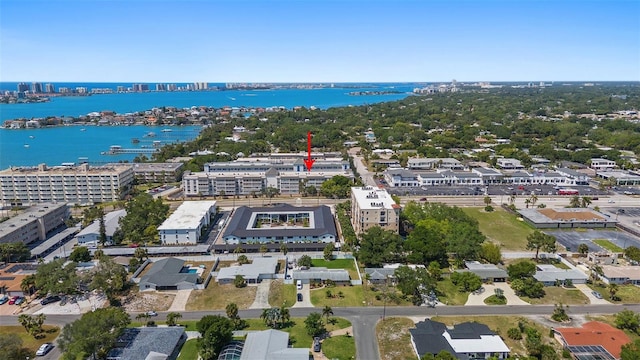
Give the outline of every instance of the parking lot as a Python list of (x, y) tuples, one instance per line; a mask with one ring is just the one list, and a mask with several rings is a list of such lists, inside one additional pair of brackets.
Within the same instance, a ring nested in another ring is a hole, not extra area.
[(605, 239), (618, 246), (624, 249), (630, 246), (634, 246), (640, 248), (640, 239), (621, 231), (599, 230), (588, 230), (583, 232), (573, 231), (543, 231), (546, 233), (555, 237), (558, 242), (559, 243), (570, 251), (575, 252), (580, 244), (585, 244), (589, 247), (589, 252), (600, 252), (605, 250), (600, 247), (592, 241), (598, 239)]

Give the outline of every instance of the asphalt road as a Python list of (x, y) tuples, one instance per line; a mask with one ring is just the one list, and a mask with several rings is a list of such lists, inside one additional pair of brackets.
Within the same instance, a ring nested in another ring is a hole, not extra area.
[[(550, 315), (553, 311), (555, 305), (532, 305), (526, 306), (507, 305), (503, 306), (439, 306), (435, 308), (423, 307), (408, 307), (386, 306), (386, 317), (399, 316), (439, 316), (453, 315), (457, 316), (518, 315)], [(348, 318), (353, 324), (353, 333), (356, 343), (357, 359), (367, 360), (379, 359), (378, 345), (375, 333), (376, 324), (382, 317), (384, 307), (350, 307), (346, 308), (333, 308), (334, 316)], [(613, 314), (625, 309), (640, 312), (640, 304), (626, 304), (620, 305), (604, 304), (602, 305), (573, 305), (567, 308), (568, 315), (609, 314)], [(62, 326), (77, 319), (81, 315), (47, 315), (47, 324)], [(204, 316), (214, 314), (225, 315), (225, 311), (198, 311), (194, 312), (183, 312), (182, 320), (198, 320)], [(305, 317), (314, 312), (321, 312), (320, 308), (291, 308), (290, 312), (292, 317)], [(262, 311), (261, 309), (239, 311), (240, 318), (259, 318)], [(17, 323), (18, 316), (7, 316), (2, 319), (3, 324)], [(55, 359), (60, 355), (56, 347), (43, 359)], [(160, 313), (156, 320), (164, 320), (167, 312)], [(131, 314), (133, 319), (136, 314)]]

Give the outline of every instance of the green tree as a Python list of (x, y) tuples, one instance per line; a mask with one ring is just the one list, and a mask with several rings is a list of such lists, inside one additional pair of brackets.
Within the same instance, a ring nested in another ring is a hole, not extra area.
[(579, 244), (577, 250), (581, 255), (581, 256), (585, 256), (588, 254), (589, 250), (587, 244), (582, 243), (584, 244)]
[(621, 351), (621, 360), (640, 360), (640, 339), (637, 339), (632, 342), (629, 343), (622, 346)]
[(363, 234), (360, 249), (357, 255), (359, 261), (367, 267), (381, 267), (383, 263), (395, 262), (401, 259), (402, 252), (402, 238), (397, 234), (391, 231), (375, 226), (369, 229)]
[(310, 256), (306, 255), (302, 255), (297, 261), (298, 266), (302, 266), (311, 267), (312, 265), (312, 260)]
[(21, 314), (18, 318), (18, 322), (24, 327), (28, 334), (32, 335), (35, 339), (39, 338), (44, 331), (42, 327), (46, 318), (46, 314), (40, 314), (33, 316), (26, 314)]
[(104, 213), (103, 211), (99, 219), (99, 240), (100, 244), (104, 247), (107, 241), (107, 237), (106, 230)]
[(492, 201), (491, 197), (487, 196), (485, 196), (483, 200), (486, 206), (489, 206), (490, 205)]
[(130, 317), (122, 308), (110, 307), (108, 308), (99, 308), (94, 311), (83, 314), (81, 318), (69, 324), (65, 325), (61, 332), (58, 342), (59, 347), (63, 352), (63, 359), (70, 359), (84, 358), (90, 356), (97, 358), (104, 358), (109, 350), (114, 346), (116, 340), (121, 334), (124, 329), (130, 322)]
[(538, 230), (537, 230), (527, 236), (527, 241), (526, 250), (535, 250), (536, 252), (535, 258), (536, 262), (538, 261), (539, 251), (542, 250), (548, 252), (555, 253), (557, 249), (555, 237), (551, 235), (546, 234)]
[(638, 262), (640, 262), (640, 249), (637, 247), (633, 246), (629, 246), (624, 250), (624, 254), (627, 259), (632, 260)]
[(572, 208), (577, 208), (581, 207), (582, 203), (579, 196), (577, 195), (575, 195), (570, 198), (569, 207)]
[(36, 270), (35, 284), (41, 294), (70, 294), (74, 292), (78, 284), (78, 277), (76, 273), (76, 264), (72, 262), (66, 265), (64, 259), (58, 259), (50, 262), (41, 264)]
[(101, 290), (111, 302), (115, 300), (115, 295), (120, 293), (127, 288), (127, 272), (123, 265), (115, 263), (111, 257), (102, 257), (99, 261), (93, 273), (89, 275), (88, 281), (92, 290)]
[(247, 256), (243, 254), (241, 255), (239, 255), (237, 259), (238, 263), (242, 265), (244, 264), (248, 264), (249, 262), (249, 260)]
[(353, 185), (352, 181), (348, 178), (341, 175), (337, 175), (332, 178), (323, 182), (320, 189), (320, 193), (324, 196), (330, 198), (346, 198), (350, 196), (351, 188)]
[(640, 335), (640, 314), (633, 312), (635, 311), (625, 309), (615, 315), (615, 324), (617, 328), (629, 330), (636, 333)]
[(334, 244), (333, 243), (329, 243), (324, 247), (323, 254), (324, 259), (328, 261), (332, 260), (333, 251), (335, 250)]
[(528, 277), (533, 277), (536, 271), (536, 266), (533, 262), (529, 261), (521, 261), (507, 266), (507, 272), (511, 280), (527, 278)]
[(260, 246), (259, 250), (261, 254), (261, 256), (265, 257), (264, 256), (264, 255), (268, 250), (267, 246), (264, 244)]
[(427, 265), (433, 261), (443, 264), (447, 262), (447, 247), (445, 237), (448, 230), (445, 224), (433, 219), (423, 219), (416, 224), (404, 243), (403, 247), (408, 252), (407, 259), (410, 263)]
[(236, 275), (234, 279), (234, 286), (237, 288), (243, 288), (247, 286), (247, 285), (246, 281), (242, 275)]
[(94, 259), (98, 260), (105, 255), (104, 251), (102, 249), (98, 249), (94, 251), (94, 256), (93, 254)]
[(460, 272), (453, 272), (451, 275), (451, 280), (454, 285), (458, 286), (460, 292), (469, 292), (477, 290), (482, 286), (482, 282), (481, 278), (477, 275), (469, 271), (462, 271)]
[(1, 259), (8, 263), (13, 262), (23, 262), (27, 260), (32, 256), (29, 249), (23, 242), (19, 241), (19, 242), (4, 243), (0, 243), (0, 259)]
[(614, 283), (610, 283), (608, 286), (608, 290), (610, 294), (611, 300), (616, 301), (620, 300), (619, 299), (616, 295), (619, 289), (618, 285)]
[(502, 261), (502, 257), (501, 253), (500, 246), (493, 243), (487, 242), (482, 244), (480, 252), (480, 258), (492, 264), (498, 264)]
[(176, 326), (179, 319), (182, 318), (182, 314), (177, 312), (169, 312), (166, 317), (166, 324), (169, 326)]
[(331, 307), (327, 305), (326, 304), (322, 311), (322, 315), (326, 318), (325, 324), (328, 324), (329, 322), (329, 317), (333, 315), (333, 311)]
[(288, 248), (286, 244), (287, 243), (282, 243), (280, 246), (280, 250), (284, 256), (286, 256), (288, 252)]
[(231, 320), (219, 315), (207, 315), (195, 324), (202, 337), (199, 342), (199, 354), (202, 359), (207, 360), (212, 360), (217, 358), (224, 345), (231, 341), (233, 337), (233, 330), (234, 326)]
[(23, 341), (17, 334), (13, 333), (0, 333), (0, 354), (3, 354), (3, 359), (10, 360), (14, 360), (35, 359), (35, 353), (23, 346)]
[(128, 242), (140, 244), (146, 241), (154, 241), (149, 237), (157, 235), (157, 227), (166, 219), (169, 210), (169, 206), (163, 203), (161, 198), (155, 199), (149, 194), (145, 193), (141, 193), (125, 204), (126, 215), (119, 220), (120, 228)]
[(570, 319), (563, 304), (555, 304), (553, 313), (551, 316), (552, 319), (557, 322), (564, 322), (569, 320)]
[(83, 246), (77, 246), (72, 252), (69, 257), (70, 262), (71, 261), (78, 262), (87, 262), (91, 260), (91, 255), (87, 247)]
[(226, 313), (227, 317), (231, 320), (238, 318), (238, 306), (234, 303), (230, 303), (226, 305)]
[(314, 337), (319, 336), (325, 333), (326, 331), (324, 324), (322, 320), (322, 315), (316, 312), (312, 312), (304, 321), (305, 325), (308, 335)]

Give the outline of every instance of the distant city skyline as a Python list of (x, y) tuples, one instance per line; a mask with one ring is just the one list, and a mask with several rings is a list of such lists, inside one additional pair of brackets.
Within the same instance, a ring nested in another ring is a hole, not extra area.
[(640, 81), (640, 1), (630, 0), (537, 0), (510, 1), (502, 0), (470, 1), (367, 0), (323, 1), (281, 0), (202, 1), (196, 0), (80, 1), (9, 0), (0, 2), (0, 81), (30, 83), (83, 82), (180, 83), (198, 82), (225, 83), (435, 82), (522, 81)]

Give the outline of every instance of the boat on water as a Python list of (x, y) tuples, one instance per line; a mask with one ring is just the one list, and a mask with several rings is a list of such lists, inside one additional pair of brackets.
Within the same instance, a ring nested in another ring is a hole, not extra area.
[(81, 128), (80, 131), (86, 131), (86, 129), (85, 128)]
[(30, 139), (34, 139), (36, 137), (32, 135), (29, 136)]
[(132, 138), (131, 142), (135, 144), (139, 143), (140, 141), (140, 140), (136, 138)]
[(31, 146), (28, 144), (24, 144), (25, 149), (26, 148), (29, 148)]
[(146, 137), (154, 137), (157, 135), (153, 132), (150, 132), (144, 135)]
[(172, 132), (172, 129), (170, 129), (166, 128), (168, 129), (163, 129), (160, 131), (165, 132)]

